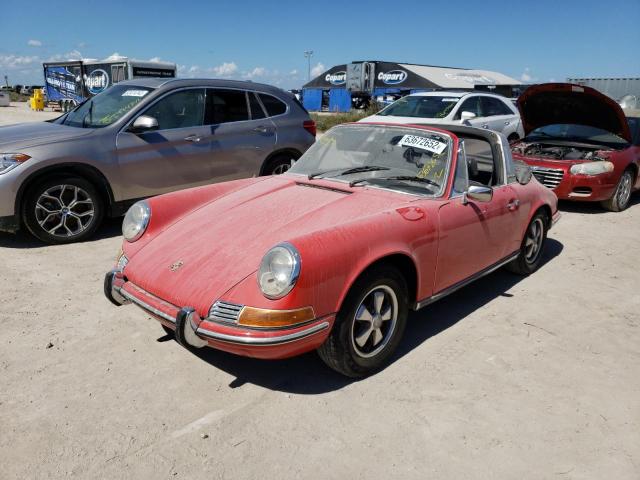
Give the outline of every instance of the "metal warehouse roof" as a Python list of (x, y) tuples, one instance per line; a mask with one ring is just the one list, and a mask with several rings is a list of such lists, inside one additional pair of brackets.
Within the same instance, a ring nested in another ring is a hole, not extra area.
[(476, 85), (518, 85), (523, 83), (500, 73), (486, 70), (470, 69), (460, 69), (456, 68), (428, 66), (409, 64), (398, 64), (402, 67), (438, 85), (442, 88), (472, 88)]

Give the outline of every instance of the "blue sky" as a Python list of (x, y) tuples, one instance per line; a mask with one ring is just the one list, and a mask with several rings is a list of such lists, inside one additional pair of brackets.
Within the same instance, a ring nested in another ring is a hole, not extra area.
[(277, 84), (285, 88), (298, 87), (307, 80), (307, 64), (302, 52), (313, 49), (312, 68), (316, 74), (334, 65), (355, 60), (371, 59), (495, 70), (527, 82), (562, 81), (571, 76), (615, 77), (640, 76), (640, 0), (611, 0), (607, 2), (565, 0), (526, 2), (469, 1), (455, 2), (418, 0), (392, 1), (250, 1), (104, 1), (65, 2), (32, 0), (28, 3), (4, 2), (0, 16), (0, 80), (8, 74), (10, 83), (42, 83), (41, 62), (51, 60), (84, 57), (102, 59), (115, 53), (138, 59), (158, 58), (178, 63), (180, 76), (243, 78)]

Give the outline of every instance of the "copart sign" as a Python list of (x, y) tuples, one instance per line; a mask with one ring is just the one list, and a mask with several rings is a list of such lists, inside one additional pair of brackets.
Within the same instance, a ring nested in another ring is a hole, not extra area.
[(391, 85), (400, 84), (405, 81), (408, 75), (406, 71), (402, 70), (394, 70), (387, 72), (380, 72), (376, 78), (384, 83)]
[(87, 77), (85, 81), (85, 84), (89, 92), (94, 95), (100, 93), (108, 87), (109, 83), (109, 77), (106, 71), (101, 69), (98, 69), (91, 72)]

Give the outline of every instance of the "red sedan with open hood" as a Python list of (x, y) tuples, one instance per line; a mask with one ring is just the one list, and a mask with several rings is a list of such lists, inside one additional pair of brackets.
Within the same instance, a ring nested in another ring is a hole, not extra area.
[(632, 192), (640, 187), (640, 119), (634, 117), (626, 118), (620, 106), (610, 98), (589, 87), (570, 84), (552, 83), (529, 87), (518, 100), (518, 107), (520, 111), (526, 137), (512, 145), (514, 159), (524, 161), (532, 167), (533, 173), (540, 182), (554, 191), (560, 199), (583, 201), (600, 201), (605, 208), (612, 211), (622, 211), (629, 205)]
[(328, 131), (285, 175), (241, 180), (167, 194), (134, 204), (125, 217), (123, 251), (114, 269), (105, 276), (105, 294), (115, 305), (134, 303), (156, 319), (187, 349), (207, 346), (247, 356), (269, 359), (293, 356), (315, 349), (329, 366), (349, 376), (363, 376), (383, 367), (401, 340), (409, 309), (419, 309), (505, 264), (520, 274), (530, 274), (540, 266), (547, 230), (558, 217), (556, 195), (531, 179), (529, 168), (515, 169), (506, 140), (501, 134), (460, 126), (445, 131), (432, 127), (372, 124), (347, 124)]

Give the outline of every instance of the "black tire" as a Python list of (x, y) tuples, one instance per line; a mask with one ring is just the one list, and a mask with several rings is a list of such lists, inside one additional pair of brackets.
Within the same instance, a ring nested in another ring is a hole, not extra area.
[(56, 177), (38, 183), (30, 188), (22, 205), (21, 214), (22, 220), (30, 232), (37, 238), (48, 244), (64, 244), (82, 241), (92, 236), (101, 223), (104, 213), (104, 202), (96, 188), (88, 181), (79, 177)]
[(297, 159), (293, 154), (278, 154), (268, 161), (263, 170), (263, 175), (278, 175), (286, 172), (291, 166), (293, 161)]
[(624, 210), (629, 206), (635, 177), (633, 171), (627, 168), (623, 173), (611, 198), (602, 202), (601, 205), (607, 210), (614, 212), (619, 212)]
[[(548, 215), (542, 211), (538, 211), (533, 217), (528, 226), (521, 244), (520, 253), (518, 257), (505, 266), (511, 272), (521, 275), (528, 275), (534, 272), (539, 268), (541, 264), (548, 231), (549, 221)], [(533, 241), (535, 245), (535, 252), (531, 248), (531, 242)]]
[[(404, 333), (408, 311), (408, 298), (406, 281), (395, 268), (388, 266), (380, 266), (369, 271), (354, 283), (337, 315), (335, 323), (325, 343), (319, 347), (318, 352), (323, 361), (331, 368), (349, 377), (361, 377), (369, 375), (385, 366), (396, 349)], [(361, 307), (375, 311), (370, 322), (355, 319), (358, 314), (362, 317), (364, 312)], [(384, 295), (376, 314), (376, 296), (379, 291)], [(383, 319), (388, 306), (391, 310), (388, 320)], [(366, 342), (362, 346), (358, 342), (358, 336)], [(365, 331), (369, 331), (368, 337)], [(393, 299), (395, 295), (395, 305)]]

